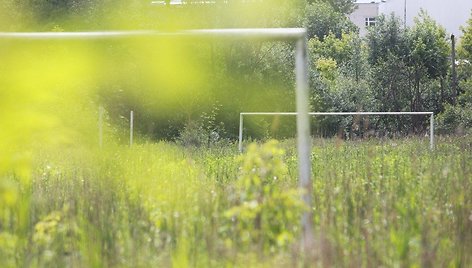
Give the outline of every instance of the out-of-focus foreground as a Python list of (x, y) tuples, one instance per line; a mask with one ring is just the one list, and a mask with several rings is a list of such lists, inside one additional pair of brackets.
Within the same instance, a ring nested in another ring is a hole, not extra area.
[[(167, 266), (184, 267), (239, 266), (286, 267), (302, 265), (298, 243), (300, 227), (299, 217), (305, 208), (297, 190), (296, 159), (292, 141), (279, 145), (273, 141), (262, 146), (250, 146), (246, 154), (239, 156), (232, 143), (208, 149), (190, 150), (165, 142), (156, 144), (142, 144), (132, 148), (112, 147), (105, 150), (89, 151), (79, 148), (59, 148), (40, 151), (34, 158), (31, 178), (27, 183), (16, 173), (10, 172), (2, 176), (2, 192), (0, 250), (2, 266), (69, 267), (144, 267)], [(398, 140), (387, 142), (361, 142), (345, 143), (334, 140), (317, 140), (313, 153), (314, 203), (313, 207), (318, 256), (313, 265), (338, 266), (441, 266), (464, 267), (471, 263), (472, 225), (471, 138), (454, 140), (441, 139), (435, 151), (431, 153), (426, 142), (415, 140)]]

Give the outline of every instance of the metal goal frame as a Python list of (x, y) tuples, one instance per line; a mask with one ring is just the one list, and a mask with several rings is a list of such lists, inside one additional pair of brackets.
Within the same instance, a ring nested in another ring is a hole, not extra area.
[[(360, 115), (430, 115), (430, 135), (429, 133), (430, 141), (430, 149), (433, 150), (434, 148), (434, 112), (310, 112), (309, 115), (314, 116), (337, 116)], [(243, 149), (242, 142), (243, 142), (244, 116), (256, 115), (269, 116), (281, 115), (282, 116), (296, 116), (299, 114), (296, 112), (241, 112), (239, 122), (239, 135), (238, 148), (241, 153)]]
[(313, 233), (312, 200), (311, 201), (312, 190), (310, 152), (311, 148), (308, 94), (308, 79), (307, 36), (306, 29), (302, 28), (258, 28), (254, 29), (213, 29), (187, 30), (171, 32), (165, 32), (149, 30), (143, 31), (109, 31), (87, 32), (0, 32), (0, 41), (5, 40), (89, 40), (120, 39), (145, 37), (168, 38), (191, 38), (213, 40), (256, 41), (282, 41), (295, 43), (296, 102), (298, 163), (299, 177), (299, 187), (303, 189), (303, 201), (309, 209), (302, 216), (302, 246), (305, 254), (311, 254), (313, 247)]

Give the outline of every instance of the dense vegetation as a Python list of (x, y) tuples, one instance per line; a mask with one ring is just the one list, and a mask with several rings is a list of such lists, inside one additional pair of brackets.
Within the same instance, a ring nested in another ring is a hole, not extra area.
[[(43, 151), (34, 159), (32, 180), (26, 184), (16, 175), (6, 174), (1, 181), (19, 192), (15, 195), (2, 194), (0, 252), (2, 267), (28, 266), (37, 267), (111, 267), (154, 267), (158, 266), (191, 267), (252, 266), (289, 267), (301, 264), (297, 242), (300, 228), (299, 215), (305, 209), (299, 198), (293, 142), (280, 144), (271, 142), (260, 147), (253, 145), (240, 157), (232, 143), (203, 150), (189, 150), (169, 143), (143, 144), (130, 149), (112, 146), (100, 151), (73, 148)], [(431, 152), (426, 141), (401, 139), (381, 142), (375, 141), (345, 143), (339, 140), (316, 140), (313, 151), (314, 205), (313, 209), (318, 253), (316, 263), (328, 266), (438, 266), (467, 267), (472, 261), (469, 249), (472, 245), (472, 180), (472, 142), (470, 138), (456, 139), (441, 139), (435, 151)]]
[[(365, 38), (359, 38), (356, 27), (344, 16), (354, 8), (350, 0), (311, 0), (219, 1), (211, 6), (188, 0), (184, 6), (150, 6), (149, 1), (3, 0), (0, 4), (0, 30), (5, 31), (58, 31), (156, 29), (169, 31), (192, 28), (246, 27), (307, 27), (310, 58), (310, 100), (313, 111), (432, 111), (439, 114), (437, 124), (441, 135), (433, 152), (423, 137), (428, 125), (422, 117), (317, 118), (313, 120), (313, 133), (318, 136), (312, 149), (313, 207), (307, 208), (300, 200), (295, 145), (292, 139), (245, 145), (245, 153), (237, 153), (234, 141), (240, 111), (293, 111), (293, 44), (190, 40), (138, 38), (132, 40), (50, 41), (0, 40), (0, 237), (0, 267), (206, 267), (239, 266), (285, 267), (300, 266), (436, 266), (467, 267), (471, 265), (472, 229), (472, 142), (470, 134), (472, 123), (472, 18), (465, 28), (457, 53), (456, 72), (450, 66), (451, 41), (443, 29), (424, 13), (419, 16), (415, 28), (404, 28), (395, 16), (381, 17)], [(289, 137), (294, 135), (295, 124), (291, 119), (255, 117), (245, 122), (248, 138)], [(300, 247), (300, 214), (312, 209), (315, 229), (313, 259), (307, 259)], [(137, 134), (135, 146), (127, 147), (128, 112), (135, 111)], [(104, 106), (103, 147), (98, 147), (97, 122), (99, 106)]]
[[(258, 27), (307, 27), (311, 60), (311, 102), (313, 111), (432, 111), (440, 115), (438, 128), (445, 134), (468, 132), (471, 125), (470, 106), (470, 45), (470, 24), (463, 29), (464, 37), (459, 45), (454, 73), (451, 67), (451, 40), (443, 28), (425, 13), (420, 14), (414, 27), (406, 29), (396, 16), (381, 17), (365, 38), (359, 38), (356, 27), (343, 15), (353, 10), (352, 1), (281, 1), (275, 0), (218, 2), (213, 5), (202, 5), (195, 1), (187, 1), (183, 7), (152, 5), (147, 1), (21, 1), (4, 0), (3, 7), (2, 26), (5, 30), (64, 31), (118, 29), (154, 29), (169, 30), (195, 28)], [(149, 41), (149, 46), (109, 43), (102, 46), (101, 54), (105, 54), (100, 83), (95, 84), (100, 100), (115, 117), (114, 123), (134, 109), (139, 119), (137, 126), (142, 134), (157, 139), (176, 139), (188, 125), (192, 126), (205, 124), (201, 118), (215, 112), (216, 126), (204, 126), (218, 132), (220, 137), (234, 138), (238, 124), (238, 113), (242, 111), (293, 111), (293, 47), (289, 44), (277, 43), (211, 42), (192, 41), (179, 44), (154, 44)], [(338, 118), (314, 118), (312, 130), (320, 135), (362, 136), (373, 132), (377, 135), (405, 135), (409, 133), (423, 133), (428, 125), (427, 118), (419, 116), (400, 117)], [(249, 118), (247, 133), (254, 137), (293, 137), (293, 121), (288, 118)], [(169, 90), (179, 101), (169, 101)], [(164, 81), (171, 77), (175, 82)]]

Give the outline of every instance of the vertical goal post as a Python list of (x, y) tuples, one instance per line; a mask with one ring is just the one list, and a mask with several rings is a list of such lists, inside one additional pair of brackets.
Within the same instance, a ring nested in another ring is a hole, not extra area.
[(187, 38), (214, 40), (251, 41), (276, 41), (291, 42), (295, 44), (295, 70), (296, 78), (295, 85), (296, 91), (297, 143), (298, 153), (299, 187), (303, 189), (303, 194), (302, 198), (308, 209), (302, 216), (301, 222), (302, 228), (301, 243), (302, 249), (307, 256), (313, 254), (314, 239), (313, 234), (313, 217), (311, 196), (312, 194), (311, 165), (310, 156), (311, 147), (308, 92), (308, 75), (307, 36), (306, 29), (302, 28), (247, 28), (245, 29), (212, 29), (186, 30), (170, 32), (164, 32), (151, 30), (137, 31), (108, 31), (86, 32), (0, 32), (0, 41), (5, 40), (89, 40), (120, 39), (146, 37), (167, 38)]
[[(430, 115), (430, 135), (429, 133), (430, 141), (430, 149), (433, 150), (434, 148), (434, 112), (310, 112), (309, 115), (314, 116), (337, 116), (360, 115)], [(254, 116), (258, 115), (263, 116), (296, 116), (299, 114), (296, 112), (241, 112), (239, 122), (239, 137), (238, 148), (241, 153), (243, 149), (242, 143), (243, 141), (244, 116)]]
[(130, 121), (129, 128), (130, 126), (129, 133), (129, 146), (131, 147), (133, 146), (134, 124), (134, 112), (132, 109), (130, 112)]

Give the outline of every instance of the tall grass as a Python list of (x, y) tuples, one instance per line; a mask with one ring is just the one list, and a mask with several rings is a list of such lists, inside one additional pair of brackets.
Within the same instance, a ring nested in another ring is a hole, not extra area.
[[(292, 142), (253, 148), (241, 157), (233, 144), (223, 144), (211, 148), (192, 150), (170, 143), (146, 143), (129, 148), (115, 145), (99, 150), (72, 147), (40, 150), (34, 157), (31, 182), (23, 182), (13, 171), (2, 178), (19, 191), (17, 196), (2, 195), (0, 222), (0, 267), (33, 267), (215, 267), (226, 266), (289, 267), (299, 265), (297, 241), (299, 225), (295, 200), (296, 194), (285, 195), (297, 187), (296, 157)], [(313, 209), (317, 245), (322, 253), (313, 265), (361, 267), (434, 266), (466, 267), (472, 264), (472, 153), (472, 139), (466, 138), (439, 139), (437, 148), (432, 152), (424, 141), (413, 139), (384, 141), (342, 142), (334, 140), (316, 140), (313, 149)]]

